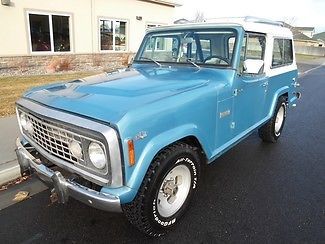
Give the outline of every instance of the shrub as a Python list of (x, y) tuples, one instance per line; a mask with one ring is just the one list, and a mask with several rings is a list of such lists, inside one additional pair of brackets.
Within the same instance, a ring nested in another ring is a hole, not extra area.
[(46, 69), (48, 73), (49, 72), (52, 73), (60, 71), (64, 71), (71, 70), (72, 68), (72, 58), (68, 57), (64, 57), (66, 58), (53, 58), (48, 65)]

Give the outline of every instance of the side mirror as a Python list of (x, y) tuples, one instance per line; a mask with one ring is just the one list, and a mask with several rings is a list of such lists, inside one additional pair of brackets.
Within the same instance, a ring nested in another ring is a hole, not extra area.
[(243, 66), (244, 70), (243, 73), (248, 74), (259, 74), (264, 65), (264, 61), (262, 60), (248, 59), (244, 61)]

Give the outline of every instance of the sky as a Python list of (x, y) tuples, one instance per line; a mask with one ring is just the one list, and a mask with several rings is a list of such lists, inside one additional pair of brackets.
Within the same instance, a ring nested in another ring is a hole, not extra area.
[(195, 18), (197, 12), (199, 11), (203, 13), (205, 18), (232, 17), (254, 16), (275, 20), (285, 21), (294, 26), (306, 26), (315, 27), (315, 32), (317, 33), (325, 31), (325, 0), (267, 0), (269, 1), (263, 0), (178, 0), (184, 5), (176, 8), (175, 19), (185, 18), (190, 20)]

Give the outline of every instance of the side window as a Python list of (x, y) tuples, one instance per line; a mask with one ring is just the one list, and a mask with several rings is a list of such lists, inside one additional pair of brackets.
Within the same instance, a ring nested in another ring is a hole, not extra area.
[(284, 39), (276, 38), (274, 40), (273, 49), (272, 64), (272, 68), (274, 68), (279, 67), (284, 65), (288, 65), (292, 64), (293, 60), (293, 53), (292, 40), (288, 39)]
[(273, 50), (272, 67), (281, 66), (283, 63), (283, 39), (274, 39)]
[(292, 40), (286, 39), (284, 41), (284, 63), (287, 64), (292, 64), (293, 62), (293, 55)]
[(241, 48), (240, 67), (241, 72), (243, 69), (243, 64), (245, 60), (250, 59), (260, 60), (264, 60), (265, 52), (266, 40), (265, 35), (259, 34), (253, 34), (247, 33), (243, 39), (243, 43)]
[(265, 36), (261, 35), (249, 34), (248, 36), (247, 43), (245, 59), (255, 59), (262, 60), (264, 59), (265, 45)]
[(235, 42), (235, 37), (230, 37), (228, 40), (228, 58), (231, 58), (232, 56), (233, 51)]

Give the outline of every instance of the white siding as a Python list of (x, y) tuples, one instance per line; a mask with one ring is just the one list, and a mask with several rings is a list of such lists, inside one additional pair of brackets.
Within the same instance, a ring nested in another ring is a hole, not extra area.
[[(165, 24), (171, 24), (173, 19), (174, 11), (173, 7), (133, 0), (120, 0), (116, 1), (102, 0), (57, 0), (53, 1), (35, 0), (20, 0), (18, 1), (13, 1), (11, 6), (0, 5), (0, 56), (31, 55), (29, 36), (28, 20), (27, 15), (29, 11), (44, 13), (68, 14), (71, 15), (71, 38), (72, 53), (95, 53), (99, 52), (99, 17), (128, 20), (127, 32), (128, 52), (136, 52), (145, 32), (146, 24), (149, 22)], [(136, 16), (142, 16), (142, 21), (136, 20)], [(38, 55), (38, 53), (33, 53), (33, 55)]]

